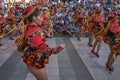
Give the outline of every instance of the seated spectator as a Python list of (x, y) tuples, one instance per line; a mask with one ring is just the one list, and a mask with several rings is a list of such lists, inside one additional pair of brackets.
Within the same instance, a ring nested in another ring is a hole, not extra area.
[(64, 29), (63, 25), (64, 27), (64, 22), (62, 18), (62, 17), (58, 19), (54, 22), (53, 26), (55, 30), (56, 34), (57, 32), (60, 33), (65, 30)]

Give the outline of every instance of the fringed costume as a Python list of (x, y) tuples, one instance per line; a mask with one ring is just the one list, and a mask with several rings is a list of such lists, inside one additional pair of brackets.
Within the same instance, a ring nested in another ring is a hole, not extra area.
[(91, 11), (89, 11), (87, 18), (87, 20), (85, 26), (86, 24), (86, 29), (89, 31), (91, 31), (91, 29), (94, 25), (94, 19), (93, 12)]
[(41, 36), (42, 29), (38, 26), (32, 25), (28, 25), (28, 29), (26, 34), (26, 38), (25, 39), (27, 43), (27, 46), (23, 52), (23, 56), (21, 57), (23, 57), (23, 61), (28, 65), (26, 66), (35, 66), (37, 68), (41, 68), (45, 67), (45, 64), (47, 64), (49, 59), (49, 57), (51, 54), (55, 54), (62, 50), (63, 48), (60, 46), (59, 46), (55, 48), (50, 48), (45, 42), (45, 40), (46, 42), (45, 37)]
[[(47, 65), (48, 63), (49, 57), (51, 54), (55, 54), (59, 52), (64, 48), (62, 47), (64, 46), (60, 45), (57, 47), (53, 48), (49, 47), (46, 43), (46, 39), (43, 34), (43, 28), (42, 30), (41, 26), (39, 26), (36, 24), (29, 23), (23, 28), (22, 32), (23, 34), (19, 37), (16, 39), (16, 43), (18, 48), (18, 51), (22, 53), (22, 57), (24, 62), (25, 62), (28, 67), (36, 67), (38, 69), (44, 68), (46, 63)], [(32, 14), (32, 13), (38, 9), (39, 8), (35, 7), (30, 6), (26, 8), (24, 12), (25, 16), (26, 14), (25, 18), (26, 18)]]

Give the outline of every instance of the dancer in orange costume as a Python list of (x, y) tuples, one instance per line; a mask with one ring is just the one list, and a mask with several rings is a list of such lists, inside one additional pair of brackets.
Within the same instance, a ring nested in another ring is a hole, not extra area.
[[(99, 54), (98, 54), (101, 47), (102, 40), (102, 36), (98, 33), (100, 32), (102, 32), (100, 31), (104, 28), (103, 25), (103, 18), (101, 14), (101, 9), (100, 8), (96, 8), (94, 19), (94, 23), (95, 23), (94, 27), (92, 27), (92, 31), (94, 34), (96, 39), (94, 43), (93, 48), (91, 51), (96, 57), (99, 57)], [(95, 48), (97, 47), (97, 50), (95, 52)]]
[(94, 20), (93, 11), (90, 10), (88, 13), (86, 24), (86, 27), (88, 28), (86, 28), (89, 32), (90, 36), (89, 34), (89, 39), (88, 44), (91, 48), (93, 46), (92, 43), (94, 38), (94, 34), (93, 34), (92, 30), (91, 30), (94, 25)]
[(110, 49), (110, 53), (108, 57), (108, 59), (106, 63), (106, 67), (109, 71), (113, 71), (114, 69), (112, 66), (115, 61), (117, 57), (120, 53), (119, 51), (120, 49), (120, 30), (118, 22), (115, 15), (113, 14), (115, 13), (111, 13), (108, 19), (109, 22), (106, 29), (104, 33), (106, 33), (104, 35), (104, 39), (105, 43), (107, 43), (108, 44)]
[[(9, 26), (10, 30), (14, 28), (15, 26), (16, 28), (16, 22), (14, 14), (11, 12), (10, 13), (9, 11), (8, 16), (6, 19), (6, 24)], [(9, 38), (12, 40), (14, 40), (13, 35), (14, 35), (14, 31), (9, 34)]]
[(76, 17), (77, 22), (76, 20), (77, 30), (77, 38), (80, 42), (82, 40), (80, 38), (85, 29), (83, 26), (84, 22), (84, 15), (82, 13), (80, 8), (78, 8), (77, 15), (76, 14), (77, 19)]

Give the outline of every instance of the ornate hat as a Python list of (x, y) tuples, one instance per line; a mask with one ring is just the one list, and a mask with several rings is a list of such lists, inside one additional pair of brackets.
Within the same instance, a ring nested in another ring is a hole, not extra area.
[(93, 11), (89, 11), (88, 14), (91, 15), (93, 14)]
[(15, 19), (15, 18), (14, 14), (8, 14), (9, 18), (13, 19), (11, 20)]
[(114, 13), (110, 13), (109, 18), (108, 16), (108, 20), (110, 20), (114, 18), (115, 18), (115, 17)]
[(29, 6), (23, 10), (23, 12), (25, 16), (25, 18), (26, 18), (31, 15), (34, 11), (38, 10), (38, 6)]
[(96, 10), (96, 14), (97, 13), (101, 12), (101, 8), (96, 8), (95, 12)]
[(14, 14), (10, 13), (9, 13), (7, 18), (6, 19), (7, 23), (10, 24), (15, 24), (15, 18)]
[(22, 10), (25, 10), (21, 7), (20, 6), (20, 5), (15, 5), (15, 9), (18, 10), (24, 11)]
[(120, 34), (120, 28), (118, 27), (116, 28), (114, 28), (113, 31), (114, 32), (117, 34)]

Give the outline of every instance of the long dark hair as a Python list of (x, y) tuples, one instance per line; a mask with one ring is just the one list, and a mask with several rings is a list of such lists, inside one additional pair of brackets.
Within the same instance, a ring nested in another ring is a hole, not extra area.
[(31, 22), (33, 21), (33, 17), (36, 17), (41, 13), (40, 10), (37, 10), (31, 14), (27, 19), (30, 23)]

